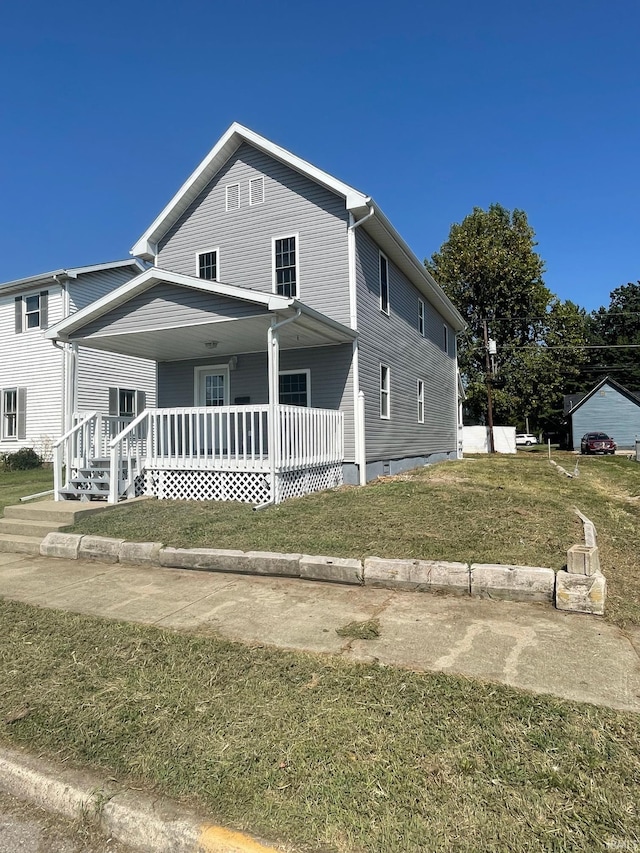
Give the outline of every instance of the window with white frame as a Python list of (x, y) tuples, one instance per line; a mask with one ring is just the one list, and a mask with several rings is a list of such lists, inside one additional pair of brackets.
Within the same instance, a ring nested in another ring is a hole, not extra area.
[(287, 405), (293, 405), (303, 407), (308, 407), (311, 405), (310, 394), (310, 370), (306, 369), (301, 371), (280, 371), (279, 376), (279, 403)]
[(298, 298), (298, 265), (297, 238), (295, 234), (287, 237), (273, 239), (274, 292), (289, 298)]
[(47, 327), (48, 323), (48, 291), (42, 291), (38, 293), (21, 296), (15, 298), (15, 332), (18, 333), (33, 329), (42, 329)]
[(445, 353), (449, 353), (449, 331), (447, 325), (443, 323), (443, 348)]
[(424, 384), (423, 380), (417, 380), (417, 407), (418, 423), (424, 423)]
[(265, 198), (264, 181), (264, 176), (259, 176), (261, 177), (254, 178), (249, 181), (249, 204), (251, 206), (263, 203)]
[(226, 210), (228, 211), (240, 209), (240, 186), (238, 182), (233, 184), (230, 184), (225, 187), (225, 196)]
[(420, 335), (424, 337), (425, 335), (425, 302), (419, 298), (418, 301), (418, 330)]
[(16, 439), (18, 436), (18, 388), (2, 389), (2, 438), (7, 439)]
[(209, 280), (218, 281), (218, 249), (198, 253), (197, 257), (198, 277)]
[(380, 310), (386, 314), (389, 314), (389, 278), (388, 259), (381, 252), (379, 255), (379, 276), (380, 298)]
[(120, 388), (118, 391), (118, 415), (121, 417), (130, 417), (132, 418), (136, 416), (136, 391), (132, 389), (126, 389)]
[(390, 369), (388, 366), (381, 363), (380, 366), (380, 417), (383, 419), (390, 419)]

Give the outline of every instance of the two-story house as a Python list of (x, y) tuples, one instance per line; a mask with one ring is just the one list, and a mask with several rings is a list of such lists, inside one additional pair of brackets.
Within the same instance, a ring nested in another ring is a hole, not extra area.
[(155, 362), (63, 344), (54, 345), (44, 335), (46, 329), (139, 275), (146, 268), (140, 261), (130, 259), (95, 265), (57, 270), (0, 284), (0, 338), (2, 350), (0, 357), (0, 453), (11, 453), (23, 447), (30, 447), (47, 457), (54, 442), (72, 426), (73, 412), (96, 411), (118, 419), (120, 424), (133, 417), (147, 405), (155, 405)]
[[(162, 497), (239, 499), (262, 504), (342, 483), (363, 483), (375, 476), (458, 456), (458, 400), (456, 335), (465, 325), (459, 313), (371, 198), (242, 126), (233, 124), (132, 248), (132, 254), (154, 265), (50, 329), (46, 335), (58, 342), (154, 360), (158, 366), (158, 408), (146, 411), (124, 432), (97, 475), (104, 490), (108, 478), (111, 501), (142, 491)], [(87, 462), (91, 441), (80, 422), (73, 447), (60, 453), (78, 459), (75, 485), (91, 492)]]

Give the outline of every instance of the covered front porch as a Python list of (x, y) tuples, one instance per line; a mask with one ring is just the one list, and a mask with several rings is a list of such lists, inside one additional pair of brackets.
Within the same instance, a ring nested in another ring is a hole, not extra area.
[[(48, 335), (66, 344), (75, 359), (79, 345), (153, 359), (158, 364), (158, 407), (127, 413), (74, 412), (72, 425), (55, 447), (55, 499), (105, 500), (114, 503), (133, 496), (149, 495), (161, 498), (246, 501), (261, 506), (342, 484), (345, 455), (345, 410), (352, 424), (350, 372), (354, 331), (292, 299), (196, 279), (152, 269), (138, 277), (147, 287), (123, 286), (97, 311), (83, 310), (52, 329)], [(316, 400), (329, 402), (333, 407), (311, 405)], [(281, 350), (289, 369), (281, 370)], [(168, 401), (191, 405), (161, 405)]]

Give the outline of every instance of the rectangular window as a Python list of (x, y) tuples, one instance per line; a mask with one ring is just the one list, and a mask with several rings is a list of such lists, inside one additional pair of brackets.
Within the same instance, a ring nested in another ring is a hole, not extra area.
[(390, 368), (384, 364), (380, 364), (380, 417), (383, 419), (390, 419)]
[(240, 185), (237, 183), (225, 186), (226, 211), (229, 211), (239, 209), (240, 205)]
[(24, 301), (25, 307), (25, 325), (27, 329), (38, 328), (40, 327), (40, 296), (37, 295), (26, 296)]
[(298, 272), (296, 242), (296, 235), (274, 240), (274, 292), (289, 298), (296, 298), (298, 294)]
[(302, 371), (282, 371), (279, 375), (279, 402), (282, 404), (306, 407), (310, 407), (310, 370)]
[(6, 439), (17, 438), (17, 429), (18, 399), (17, 388), (2, 390), (2, 437)]
[(382, 312), (389, 314), (389, 286), (388, 263), (387, 257), (380, 253), (379, 258), (379, 273), (380, 295), (380, 308)]
[(425, 304), (422, 299), (418, 299), (418, 330), (420, 335), (424, 337), (425, 335)]
[(136, 416), (136, 394), (135, 390), (127, 389), (119, 389), (118, 396), (118, 413), (120, 417), (130, 417), (132, 418)]
[(448, 354), (449, 350), (449, 339), (448, 328), (446, 324), (443, 324), (443, 347), (444, 351)]
[(209, 280), (218, 281), (218, 250), (207, 251), (197, 254), (198, 268), (198, 277)]
[(264, 201), (264, 178), (263, 176), (249, 180), (249, 203), (251, 206), (263, 203)]
[(417, 403), (418, 423), (424, 423), (424, 382), (421, 380), (417, 380)]

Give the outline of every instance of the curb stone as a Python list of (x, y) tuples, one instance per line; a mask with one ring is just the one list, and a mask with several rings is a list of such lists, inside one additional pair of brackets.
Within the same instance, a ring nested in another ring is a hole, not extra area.
[(0, 789), (19, 799), (26, 800), (48, 811), (73, 819), (89, 819), (115, 839), (136, 849), (154, 853), (281, 853), (283, 848), (268, 845), (248, 835), (209, 823), (194, 812), (170, 800), (164, 800), (106, 782), (96, 773), (57, 767), (43, 760), (15, 750), (0, 748)]

